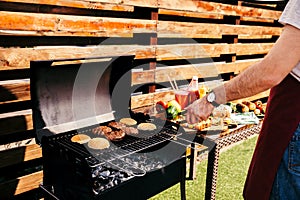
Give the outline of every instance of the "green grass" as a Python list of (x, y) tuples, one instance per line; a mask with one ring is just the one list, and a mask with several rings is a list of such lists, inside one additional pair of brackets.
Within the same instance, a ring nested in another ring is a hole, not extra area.
[[(216, 200), (242, 200), (242, 193), (245, 180), (246, 176), (253, 152), (257, 137), (256, 136), (245, 141), (238, 145), (234, 146), (226, 151), (220, 154), (219, 165), (217, 184)], [(204, 160), (197, 165), (197, 175), (196, 180), (190, 181), (192, 180), (186, 180), (186, 200), (200, 200), (204, 199), (207, 160)], [(176, 185), (151, 198), (150, 200), (180, 200), (180, 191), (179, 184)]]

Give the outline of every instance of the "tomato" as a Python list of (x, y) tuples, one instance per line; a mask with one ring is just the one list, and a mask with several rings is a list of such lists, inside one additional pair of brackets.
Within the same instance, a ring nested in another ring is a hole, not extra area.
[(165, 103), (165, 102), (160, 100), (160, 101), (157, 102), (155, 108), (156, 106), (156, 111), (159, 112), (165, 111), (168, 107), (167, 103)]

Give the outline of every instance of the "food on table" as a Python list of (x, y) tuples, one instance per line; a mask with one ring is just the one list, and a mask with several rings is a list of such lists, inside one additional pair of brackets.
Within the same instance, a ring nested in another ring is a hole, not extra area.
[(157, 112), (165, 112), (168, 106), (166, 102), (160, 100), (160, 101), (157, 102), (155, 106)]
[(261, 110), (257, 108), (253, 111), (255, 115), (260, 115), (261, 114)]
[(167, 107), (168, 105), (167, 112), (167, 118), (170, 119), (174, 119), (181, 113), (182, 109), (178, 102), (176, 100), (172, 100), (168, 102)]
[(215, 117), (219, 117), (221, 118), (230, 117), (230, 115), (232, 111), (231, 107), (227, 105), (222, 104), (220, 105), (214, 109), (212, 114), (214, 118)]
[(110, 144), (108, 140), (104, 138), (96, 137), (98, 138), (94, 138), (92, 139), (88, 142), (88, 146), (89, 148), (99, 150), (107, 148), (111, 145)]
[(242, 103), (247, 106), (248, 106), (248, 107), (250, 111), (254, 111), (256, 108), (256, 107), (255, 103), (248, 101), (243, 101)]
[(211, 127), (212, 123), (211, 118), (206, 119), (208, 120), (204, 120), (200, 122), (195, 125), (195, 129), (202, 131), (203, 130), (207, 128)]
[(249, 112), (249, 107), (242, 103), (237, 103), (236, 106), (237, 112), (246, 113), (244, 112)]
[(194, 124), (182, 123), (181, 122), (181, 126), (191, 129), (195, 129), (201, 131), (202, 131), (207, 128), (211, 127), (212, 123), (210, 116), (207, 120), (204, 120), (200, 122)]
[(223, 123), (227, 125), (232, 123), (232, 119), (229, 117), (227, 117), (223, 119)]
[(260, 100), (257, 100), (254, 104), (256, 105), (256, 109), (259, 109), (260, 110), (260, 114), (264, 114), (265, 112), (263, 104)]
[(83, 144), (89, 142), (91, 139), (88, 135), (84, 134), (76, 134), (78, 135), (74, 135), (71, 139), (72, 142), (76, 142), (80, 144)]
[(232, 113), (236, 112), (236, 103), (230, 102), (229, 101), (226, 105), (230, 106), (232, 110)]

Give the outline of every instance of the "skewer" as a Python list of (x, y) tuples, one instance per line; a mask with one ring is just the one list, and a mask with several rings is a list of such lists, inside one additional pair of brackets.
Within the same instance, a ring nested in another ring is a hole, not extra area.
[(169, 75), (168, 74), (167, 76), (173, 90), (176, 91), (175, 85), (174, 87), (172, 80), (171, 82), (171, 79)]
[(176, 91), (177, 90), (179, 90), (177, 83), (175, 79), (173, 79)]

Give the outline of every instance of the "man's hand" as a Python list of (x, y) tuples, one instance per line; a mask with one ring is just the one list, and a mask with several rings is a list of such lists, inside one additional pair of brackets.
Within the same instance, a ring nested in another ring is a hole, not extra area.
[(192, 124), (197, 123), (208, 118), (212, 112), (214, 108), (214, 106), (206, 100), (206, 96), (202, 98), (197, 100), (187, 107), (186, 110), (187, 110), (186, 119), (189, 124)]

